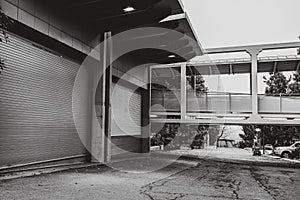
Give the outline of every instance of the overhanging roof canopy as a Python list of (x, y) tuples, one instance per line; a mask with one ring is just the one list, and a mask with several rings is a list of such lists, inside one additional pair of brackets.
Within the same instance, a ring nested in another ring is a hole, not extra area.
[[(141, 33), (137, 32), (121, 41), (114, 41), (115, 48), (113, 49), (118, 49), (121, 43), (123, 46), (138, 44), (142, 46), (153, 46), (153, 48), (140, 49), (132, 52), (129, 55), (137, 57), (144, 63), (170, 63), (183, 62), (188, 60), (196, 56), (203, 55), (203, 51), (191, 26), (189, 20), (185, 14), (181, 14), (177, 15), (173, 15), (158, 23), (151, 24), (144, 27), (151, 27), (164, 28), (162, 29), (156, 29)], [(169, 29), (173, 31), (167, 30)]]
[[(100, 34), (106, 31), (111, 31), (113, 35), (117, 34), (130, 29), (144, 27), (159, 27), (177, 31), (181, 33), (182, 37), (172, 37), (172, 35), (164, 33), (164, 31), (155, 35), (149, 33), (145, 33), (141, 36), (133, 38), (126, 38), (122, 41), (112, 42), (117, 45), (120, 42), (126, 45), (126, 41), (129, 44), (134, 42), (141, 44), (150, 42), (158, 47), (164, 46), (163, 51), (158, 48), (142, 49), (129, 53), (128, 56), (133, 56), (137, 59), (141, 60), (141, 63), (167, 63), (182, 62), (203, 54), (202, 48), (201, 47), (189, 20), (186, 14), (185, 14), (180, 0), (58, 0), (54, 0), (60, 7), (61, 13), (66, 12), (68, 18), (77, 23), (82, 24), (82, 28), (95, 34)], [(124, 12), (124, 8), (131, 5), (135, 10), (128, 12)], [(174, 58), (169, 58), (170, 53), (176, 55)], [(168, 49), (172, 51), (169, 51), (164, 49)]]
[[(108, 31), (117, 32), (118, 30), (127, 29), (131, 28), (159, 22), (161, 20), (170, 15), (176, 14), (183, 13), (183, 9), (180, 1), (176, 0), (52, 0), (51, 4), (55, 5), (65, 17), (67, 17), (75, 22), (87, 27), (91, 28), (98, 33), (101, 31)], [(125, 12), (124, 9), (129, 6), (135, 9), (129, 12)]]

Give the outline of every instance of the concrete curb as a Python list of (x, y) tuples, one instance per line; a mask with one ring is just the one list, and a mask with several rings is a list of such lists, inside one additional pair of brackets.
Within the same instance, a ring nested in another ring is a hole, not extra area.
[(34, 170), (25, 170), (18, 172), (10, 172), (1, 174), (0, 179), (0, 181), (4, 181), (16, 179), (21, 178), (38, 176), (46, 174), (50, 174), (60, 172), (71, 170), (81, 169), (89, 167), (97, 166), (102, 165), (104, 166), (104, 164), (87, 163), (85, 164), (73, 165), (61, 167), (43, 168), (38, 169)]
[(208, 161), (220, 162), (232, 164), (246, 165), (257, 166), (264, 166), (268, 167), (269, 166), (274, 167), (293, 168), (300, 168), (300, 163), (296, 162), (285, 163), (275, 162), (269, 162), (255, 161), (243, 160), (229, 159), (225, 159), (209, 157), (199, 157), (195, 155), (181, 155), (179, 159), (189, 160)]

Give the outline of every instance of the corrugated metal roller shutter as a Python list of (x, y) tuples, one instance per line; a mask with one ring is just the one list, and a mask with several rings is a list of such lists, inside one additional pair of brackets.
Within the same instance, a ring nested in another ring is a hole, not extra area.
[(141, 94), (131, 89), (117, 84), (113, 84), (112, 101), (112, 136), (141, 135)]
[(80, 65), (78, 63), (59, 56), (36, 46), (20, 38), (10, 35), (10, 42), (6, 43), (0, 43), (0, 57), (5, 59), (5, 63), (7, 67), (0, 76), (0, 162), (0, 166), (17, 164), (71, 156), (85, 154), (87, 153), (77, 134), (73, 120), (72, 111), (72, 93), (75, 77)]
[(140, 150), (140, 146), (139, 145), (141, 133), (142, 129), (141, 128), (142, 98), (140, 93), (129, 88), (117, 84), (113, 84), (112, 101), (112, 123), (111, 127), (112, 133), (112, 154), (115, 155), (120, 153), (124, 153), (129, 151), (132, 152), (136, 152)]

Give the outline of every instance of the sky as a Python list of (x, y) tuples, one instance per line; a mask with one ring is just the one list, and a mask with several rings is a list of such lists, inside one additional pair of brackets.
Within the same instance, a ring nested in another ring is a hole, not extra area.
[[(208, 48), (247, 45), (286, 42), (299, 41), (298, 37), (300, 34), (300, 23), (299, 18), (300, 0), (182, 0), (185, 9), (190, 19), (201, 44), (204, 49)], [(228, 92), (249, 92), (250, 88), (249, 75), (228, 75), (221, 78), (221, 88)], [(217, 77), (206, 77), (206, 81), (210, 89), (214, 90), (220, 87), (216, 85)], [(261, 56), (276, 54), (295, 54), (295, 49), (276, 52), (263, 52)], [(264, 93), (265, 87), (261, 77), (268, 74), (259, 74), (259, 93)], [(226, 57), (243, 57), (248, 56), (245, 54), (231, 54)], [(210, 59), (217, 59), (225, 57), (223, 53), (223, 55), (218, 55), (210, 56)]]
[(208, 48), (226, 46), (249, 45), (249, 44), (297, 41), (300, 34), (299, 17), (300, 0), (182, 0), (184, 7), (188, 14), (192, 22), (194, 28), (203, 47)]

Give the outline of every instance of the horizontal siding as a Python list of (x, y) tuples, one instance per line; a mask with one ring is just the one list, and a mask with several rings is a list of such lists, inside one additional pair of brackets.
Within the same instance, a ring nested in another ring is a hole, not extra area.
[(72, 94), (74, 81), (80, 65), (76, 62), (59, 56), (36, 46), (20, 38), (10, 35), (10, 42), (6, 43), (0, 43), (0, 57), (5, 59), (5, 63), (7, 67), (0, 76), (0, 166), (18, 164), (84, 154), (87, 152), (81, 143), (74, 124), (72, 110)]

